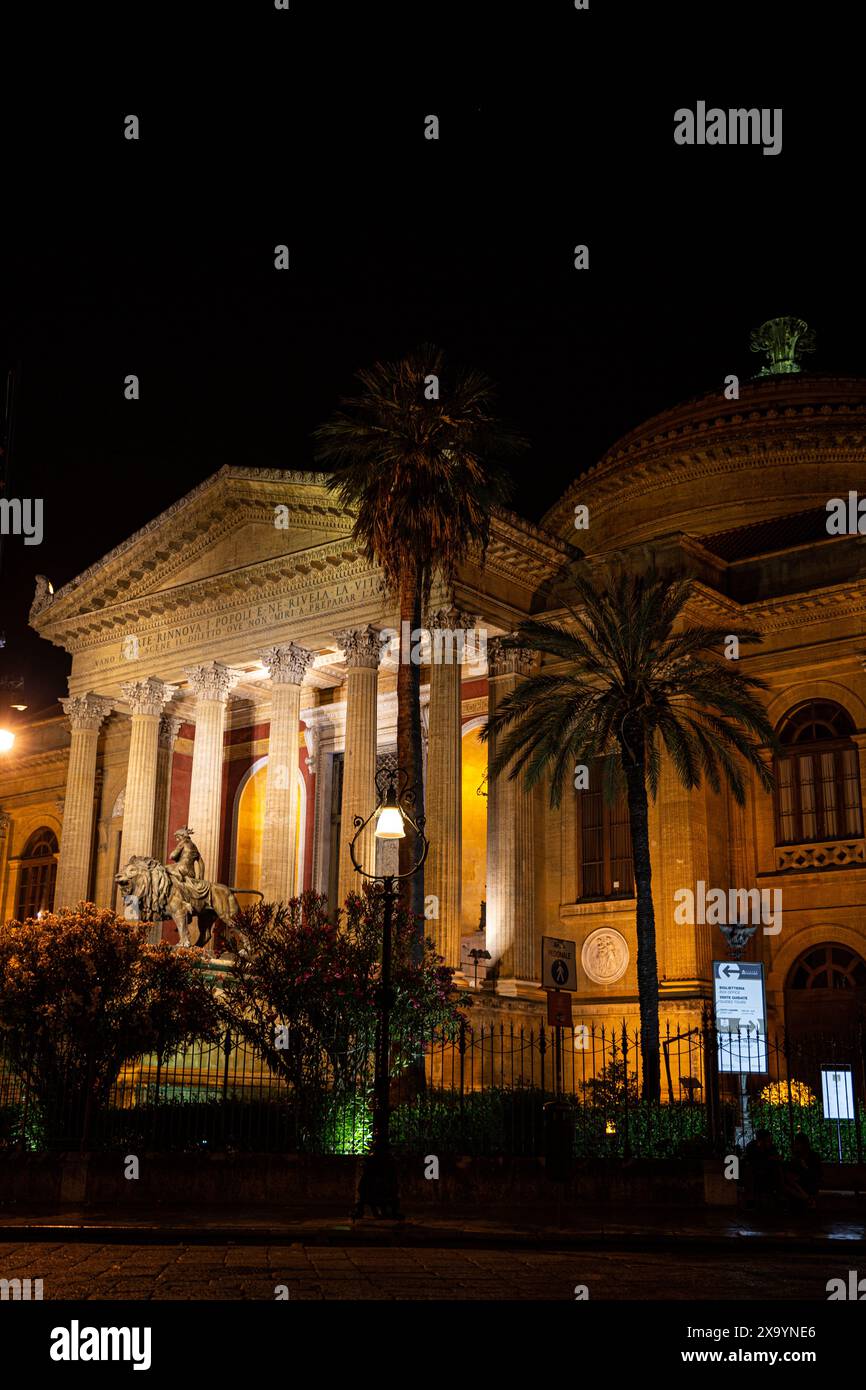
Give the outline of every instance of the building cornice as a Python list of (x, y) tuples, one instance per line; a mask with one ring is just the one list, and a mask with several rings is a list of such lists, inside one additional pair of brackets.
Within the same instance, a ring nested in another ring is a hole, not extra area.
[[(282, 473), (278, 470), (225, 469), (193, 492), (62, 590), (31, 615), (32, 626), (45, 638), (73, 654), (134, 630), (140, 637), (181, 619), (228, 613), (253, 599), (270, 600), (316, 592), (325, 583), (346, 582), (370, 576), (381, 586), (381, 575), (350, 534), (207, 576), (174, 585), (165, 583), (170, 571), (195, 561), (198, 546), (202, 553), (250, 519), (263, 520), (278, 495), (296, 518), (303, 503), (305, 518), (316, 510), (331, 530), (339, 519), (319, 475)], [(510, 513), (497, 512), (493, 518), (484, 571), (533, 592), (580, 554), (579, 550)], [(282, 484), (270, 499), (216, 495), (218, 481), (239, 478)], [(136, 567), (132, 561), (129, 546), (147, 537), (147, 551)], [(468, 579), (482, 583), (477, 554), (463, 566)], [(189, 514), (189, 502), (206, 496), (213, 504), (194, 517)], [(351, 613), (357, 596), (347, 595), (347, 603), (335, 607), (340, 614)], [(306, 492), (306, 500), (289, 497), (292, 488)]]
[[(126, 590), (151, 583), (156, 570), (162, 578), (189, 564), (197, 552), (195, 543), (211, 545), (221, 534), (237, 528), (239, 519), (262, 520), (262, 505), (285, 505), (306, 526), (351, 530), (351, 514), (324, 485), (328, 474), (275, 469), (259, 469), (225, 465), (53, 594), (44, 594), (31, 610), (31, 622), (39, 629), (42, 625), (34, 620), (47, 611), (63, 612), (70, 599), (84, 598), (83, 609), (90, 607), (93, 593), (108, 583), (115, 569)], [(141, 574), (121, 563), (144, 541), (150, 542), (157, 534), (163, 545), (155, 550), (149, 545), (139, 567)], [(267, 485), (240, 498), (230, 484), (243, 481)], [(245, 516), (245, 508), (251, 508), (251, 515)]]
[(806, 375), (777, 382), (745, 383), (739, 401), (727, 401), (719, 392), (690, 401), (652, 418), (616, 442), (595, 465), (579, 476), (542, 519), (542, 525), (557, 532), (571, 523), (576, 502), (602, 509), (609, 503), (625, 506), (629, 498), (653, 488), (679, 486), (685, 479), (702, 479), (735, 472), (738, 468), (753, 469), (758, 458), (777, 459), (793, 466), (830, 451), (835, 460), (860, 464), (866, 440), (866, 380), (859, 378), (820, 378)]

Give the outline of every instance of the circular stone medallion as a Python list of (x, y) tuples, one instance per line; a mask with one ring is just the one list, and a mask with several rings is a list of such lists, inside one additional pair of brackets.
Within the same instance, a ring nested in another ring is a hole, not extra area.
[(623, 976), (628, 967), (630, 957), (627, 942), (619, 931), (605, 927), (593, 931), (584, 942), (581, 954), (581, 961), (588, 978), (596, 983), (607, 984), (615, 982)]

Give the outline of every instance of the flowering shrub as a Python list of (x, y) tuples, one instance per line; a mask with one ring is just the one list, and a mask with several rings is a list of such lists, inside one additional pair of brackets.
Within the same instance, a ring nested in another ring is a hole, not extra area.
[(759, 1102), (774, 1105), (787, 1105), (789, 1102), (794, 1105), (804, 1107), (813, 1105), (816, 1101), (815, 1095), (805, 1083), (797, 1080), (777, 1081), (765, 1086), (760, 1093)]
[[(371, 1057), (374, 1050), (383, 930), (383, 892), (378, 886), (366, 885), (362, 893), (349, 894), (341, 922), (333, 921), (325, 896), (309, 891), (285, 904), (258, 903), (242, 910), (235, 924), (248, 940), (248, 953), (238, 959), (235, 972), (226, 985), (222, 1009), (233, 1028), (253, 1044), (272, 1071), (292, 1084), (298, 1103), (307, 1104), (307, 1118), (320, 1117), (326, 1087), (335, 1095), (358, 1088), (359, 1081), (372, 1081)], [(396, 1076), (413, 1061), (430, 1038), (454, 1033), (460, 1021), (452, 968), (444, 967), (430, 940), (419, 949), (413, 916), (406, 907), (396, 904), (392, 921), (393, 944), (390, 1071)]]
[(54, 1128), (62, 1095), (66, 1136), (71, 1134), (70, 1124), (87, 1125), (95, 1107), (103, 1103), (123, 1063), (146, 1052), (166, 1059), (175, 1049), (194, 1038), (216, 1036), (220, 1013), (194, 951), (146, 944), (146, 926), (119, 920), (113, 912), (83, 902), (75, 909), (43, 914), (39, 920), (13, 921), (0, 925), (0, 1046), (9, 1065), (26, 1087), (48, 1133)]

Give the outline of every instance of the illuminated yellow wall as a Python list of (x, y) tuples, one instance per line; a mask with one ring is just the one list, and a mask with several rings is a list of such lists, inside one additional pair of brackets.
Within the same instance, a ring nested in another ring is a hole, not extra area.
[(476, 795), (487, 770), (487, 748), (480, 741), (480, 728), (474, 728), (462, 738), (462, 932), (474, 932), (478, 926), (481, 901), (486, 898), (487, 824), (487, 797)]
[[(260, 889), (262, 844), (267, 766), (265, 762), (247, 779), (242, 788), (237, 808), (236, 852), (234, 882), (239, 887)], [(301, 837), (302, 795), (299, 780), (297, 793), (298, 807), (295, 844), (296, 884), (302, 885), (302, 868), (298, 868)], [(248, 905), (253, 899), (243, 899)]]

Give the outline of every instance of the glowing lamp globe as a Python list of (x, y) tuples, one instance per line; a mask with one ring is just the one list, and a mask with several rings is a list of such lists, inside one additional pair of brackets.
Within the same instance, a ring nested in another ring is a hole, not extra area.
[(0, 727), (0, 753), (9, 751), (13, 747), (15, 740), (15, 734), (9, 730)]
[(398, 806), (385, 803), (378, 813), (375, 834), (375, 838), (390, 840), (405, 838), (405, 831), (403, 818)]

